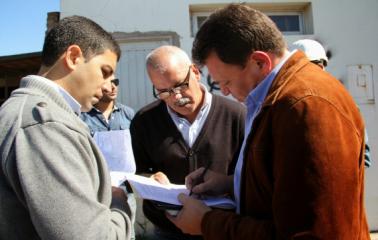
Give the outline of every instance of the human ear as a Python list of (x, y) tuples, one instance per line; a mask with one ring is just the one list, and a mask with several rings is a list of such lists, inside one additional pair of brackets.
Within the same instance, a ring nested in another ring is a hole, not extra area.
[(197, 81), (199, 81), (201, 78), (201, 73), (199, 69), (198, 69), (196, 65), (193, 64), (191, 67), (192, 70), (194, 74)]
[(268, 53), (261, 51), (255, 51), (250, 55), (250, 59), (251, 61), (256, 63), (256, 64), (259, 69), (264, 75), (269, 73), (272, 69), (272, 62), (268, 54)]
[(72, 70), (76, 68), (77, 64), (84, 59), (83, 54), (81, 48), (77, 45), (70, 45), (65, 52), (64, 56), (64, 60), (66, 64), (67, 67)]

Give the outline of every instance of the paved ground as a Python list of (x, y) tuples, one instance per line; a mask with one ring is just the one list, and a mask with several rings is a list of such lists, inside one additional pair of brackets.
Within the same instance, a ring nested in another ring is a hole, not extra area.
[(378, 233), (371, 233), (371, 240), (378, 240)]

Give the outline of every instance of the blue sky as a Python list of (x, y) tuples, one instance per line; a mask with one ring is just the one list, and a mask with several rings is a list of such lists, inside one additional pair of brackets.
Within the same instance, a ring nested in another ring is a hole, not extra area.
[(46, 28), (47, 12), (60, 11), (60, 0), (0, 0), (0, 56), (3, 56), (42, 51), (44, 36)]

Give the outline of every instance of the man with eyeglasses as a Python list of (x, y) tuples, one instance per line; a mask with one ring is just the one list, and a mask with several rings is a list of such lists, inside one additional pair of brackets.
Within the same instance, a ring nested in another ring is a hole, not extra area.
[[(163, 46), (154, 50), (147, 56), (146, 63), (147, 72), (154, 87), (158, 100), (144, 107), (137, 113), (132, 121), (130, 128), (137, 169), (137, 173), (145, 173), (161, 183), (167, 183), (184, 184), (186, 175), (197, 168), (209, 165), (211, 170), (224, 174), (232, 174), (240, 149), (244, 134), (245, 107), (241, 104), (221, 96), (210, 94), (200, 82), (201, 75), (197, 67), (193, 65), (185, 52), (179, 48), (172, 46)], [(200, 238), (184, 234), (170, 222), (166, 219), (164, 211), (158, 210), (152, 202), (145, 200), (143, 206), (144, 214), (155, 226), (155, 239), (202, 239)]]
[[(92, 137), (94, 138), (105, 157), (108, 163), (108, 167), (111, 172), (111, 177), (113, 176), (111, 171), (123, 171), (131, 173), (135, 173), (135, 162), (132, 153), (132, 148), (129, 140), (130, 136), (129, 129), (130, 123), (134, 115), (134, 111), (133, 109), (118, 102), (116, 100), (118, 92), (119, 79), (114, 79), (105, 84), (102, 90), (102, 96), (99, 100), (89, 112), (82, 112), (80, 116), (83, 121), (88, 125)], [(131, 213), (131, 222), (132, 226), (131, 233), (131, 239), (135, 239), (135, 234), (134, 227), (136, 208), (136, 200), (131, 188), (128, 184), (124, 183), (120, 187), (124, 190), (127, 195), (127, 201), (130, 207)], [(109, 161), (118, 161), (115, 159), (126, 159), (127, 162), (120, 166), (109, 163)], [(124, 157), (127, 152), (131, 152), (131, 157)], [(119, 146), (125, 146), (125, 149), (119, 148)], [(113, 189), (118, 188), (118, 186), (113, 186)], [(119, 145), (118, 143), (125, 143)]]

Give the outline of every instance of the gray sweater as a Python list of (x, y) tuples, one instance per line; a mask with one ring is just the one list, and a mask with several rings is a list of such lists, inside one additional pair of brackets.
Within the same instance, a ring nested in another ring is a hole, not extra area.
[(64, 239), (70, 240), (101, 239), (130, 239), (130, 220), (124, 212), (118, 209), (111, 209), (111, 185), (105, 160), (94, 143), (85, 124), (75, 114), (59, 93), (50, 86), (43, 80), (29, 76), (22, 79), (20, 88), (13, 92), (11, 97), (6, 101), (0, 109), (0, 158), (1, 162), (0, 171), (0, 239), (49, 239), (53, 240)]

